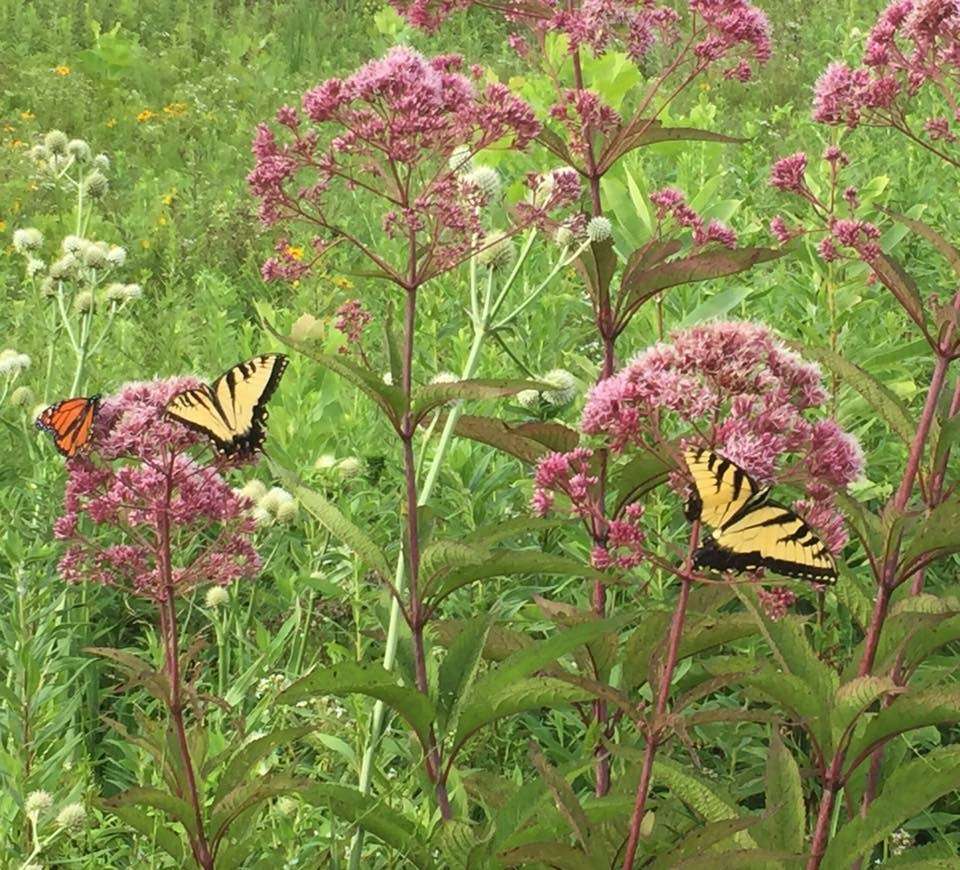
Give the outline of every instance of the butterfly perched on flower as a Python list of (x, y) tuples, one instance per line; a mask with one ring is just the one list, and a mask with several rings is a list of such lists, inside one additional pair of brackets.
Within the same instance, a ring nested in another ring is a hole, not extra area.
[(835, 582), (837, 574), (834, 558), (826, 546), (801, 517), (788, 508), (769, 500), (769, 488), (759, 486), (741, 467), (709, 450), (692, 448), (684, 453), (685, 462), (694, 482), (694, 490), (687, 504), (686, 515), (690, 521), (699, 520), (713, 530), (693, 556), (694, 567), (737, 572), (765, 569), (784, 576), (827, 584)]
[(284, 354), (272, 353), (258, 356), (245, 362), (238, 363), (210, 384), (178, 393), (166, 404), (166, 416), (208, 437), (220, 455), (227, 457), (248, 456), (261, 448), (265, 437), (264, 425), (268, 415), (266, 404), (274, 392), (287, 365), (287, 358)]
[(89, 397), (74, 397), (63, 400), (45, 409), (36, 420), (35, 424), (39, 429), (51, 433), (54, 439), (54, 443), (59, 452), (67, 458), (71, 458), (83, 452), (89, 447), (92, 430), (99, 408), (100, 395)]

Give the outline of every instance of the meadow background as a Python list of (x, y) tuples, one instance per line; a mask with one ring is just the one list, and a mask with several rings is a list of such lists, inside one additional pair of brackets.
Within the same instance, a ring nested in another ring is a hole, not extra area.
[[(498, 19), (470, 9), (428, 38), (378, 2), (164, 0), (146, 3), (117, 0), (0, 0), (0, 344), (30, 356), (32, 363), (4, 392), (0, 453), (0, 867), (175, 867), (147, 835), (138, 835), (95, 802), (155, 776), (151, 757), (104, 720), (134, 724), (156, 706), (135, 693), (120, 693), (116, 671), (83, 651), (88, 646), (159, 650), (151, 608), (116, 589), (65, 586), (56, 574), (60, 546), (49, 533), (63, 500), (63, 462), (32, 422), (37, 407), (69, 394), (76, 364), (61, 335), (45, 372), (55, 316), (25, 274), (11, 234), (28, 225), (55, 239), (70, 231), (72, 201), (39, 179), (27, 152), (55, 128), (109, 157), (109, 190), (97, 203), (87, 234), (126, 248), (121, 280), (140, 285), (143, 294), (125, 307), (87, 367), (83, 389), (108, 394), (127, 381), (190, 373), (209, 379), (240, 359), (281, 347), (260, 325), (264, 318), (286, 333), (304, 314), (316, 318), (320, 344), (332, 353), (343, 340), (332, 324), (337, 306), (359, 297), (381, 323), (388, 293), (356, 273), (357, 259), (338, 247), (296, 284), (263, 282), (259, 270), (276, 237), (261, 227), (246, 182), (254, 127), (323, 78), (348, 73), (401, 41), (430, 54), (453, 50), (484, 66), (537, 106), (537, 96)], [(606, 179), (616, 238), (638, 230), (626, 173), (645, 191), (675, 184), (736, 227), (743, 244), (770, 245), (769, 220), (784, 208), (784, 196), (767, 184), (772, 161), (801, 149), (818, 156), (839, 134), (810, 120), (811, 86), (831, 58), (857, 58), (865, 33), (884, 3), (846, 0), (825, 7), (798, 0), (763, 0), (773, 27), (774, 57), (750, 84), (712, 80), (686, 92), (671, 114), (687, 124), (745, 137), (744, 145), (671, 141), (648, 149)], [(390, 597), (302, 504), (294, 516), (261, 525), (256, 541), (265, 563), (259, 578), (230, 587), (227, 599), (210, 607), (201, 590), (182, 612), (185, 636), (205, 636), (203, 683), (245, 712), (247, 733), (302, 721), (275, 701), (276, 693), (315, 664), (381, 660)], [(890, 295), (866, 284), (866, 268), (824, 262), (802, 247), (792, 255), (730, 278), (677, 288), (636, 318), (617, 349), (621, 363), (671, 329), (726, 315), (765, 322), (788, 340), (840, 350), (914, 408), (921, 403), (932, 363)], [(304, 357), (294, 354), (271, 408), (267, 449), (379, 541), (398, 541), (402, 461), (367, 397)], [(577, 395), (565, 402), (527, 407), (510, 398), (471, 406), (515, 422), (551, 418), (576, 426), (585, 392), (597, 380), (597, 343), (579, 276), (569, 267), (504, 336), (484, 346), (477, 371), (484, 377), (534, 378), (560, 367), (573, 374)], [(484, 445), (458, 437), (450, 448), (431, 501), (431, 517), (451, 537), (529, 513), (531, 470)], [(864, 200), (903, 211), (920, 206), (924, 219), (955, 238), (957, 185), (929, 154), (899, 147), (888, 131), (860, 130), (850, 169)], [(260, 846), (239, 866), (344, 867), (354, 827), (321, 803), (281, 796), (249, 820)], [(538, 776), (527, 747), (533, 739), (557, 768), (590, 758), (577, 715), (569, 709), (542, 709), (501, 721), (460, 760), (460, 769), (493, 771), (516, 786)], [(366, 737), (371, 699), (355, 695), (310, 703), (311, 730), (300, 742), (260, 761), (262, 774), (285, 765), (319, 781), (355, 785)], [(763, 793), (767, 724), (700, 726), (668, 749), (750, 807)], [(475, 583), (446, 602), (443, 619), (463, 619), (492, 610), (514, 631), (541, 637), (553, 628), (534, 596), (580, 605), (589, 600), (583, 580), (530, 574)], [(443, 277), (421, 307), (417, 362), (426, 375), (461, 370), (470, 345), (466, 266)], [(858, 393), (834, 378), (833, 413), (864, 444), (868, 469), (851, 491), (866, 504), (879, 505), (895, 488), (906, 451)], [(416, 797), (417, 753), (401, 729), (383, 740), (374, 775), (375, 790), (392, 808), (429, 826), (432, 810)], [(960, 836), (960, 794), (955, 790), (897, 826), (897, 841), (884, 840), (872, 856), (882, 861), (906, 841), (955, 852)], [(825, 599), (803, 592), (797, 610), (816, 622), (816, 652), (841, 659), (856, 641), (842, 591)], [(887, 223), (882, 243), (920, 280), (947, 286), (942, 265), (902, 226)], [(682, 539), (676, 496), (664, 491), (646, 507), (667, 540)], [(588, 541), (550, 529), (534, 538), (542, 549), (587, 562)], [(524, 173), (545, 165), (535, 146), (531, 155), (502, 155), (499, 170), (518, 191)], [(929, 725), (903, 738), (911, 754), (954, 741), (954, 729)], [(368, 837), (363, 866), (410, 867), (402, 853)], [(538, 242), (524, 268), (529, 282), (548, 272), (556, 256), (547, 239)], [(644, 607), (671, 601), (675, 590), (655, 569)], [(82, 823), (57, 827), (56, 813), (73, 802), (86, 807)], [(230, 478), (239, 487), (252, 477), (276, 486), (267, 464)], [(211, 726), (210, 743), (222, 747), (230, 740), (226, 713)], [(450, 843), (433, 844), (439, 866), (460, 866)], [(47, 792), (53, 804), (30, 817), (27, 796)], [(933, 661), (948, 684), (956, 678), (949, 654)], [(629, 585), (615, 592), (627, 611), (638, 600)], [(582, 773), (568, 777), (579, 792), (591, 788)], [(741, 649), (762, 651), (764, 640), (752, 637)]]

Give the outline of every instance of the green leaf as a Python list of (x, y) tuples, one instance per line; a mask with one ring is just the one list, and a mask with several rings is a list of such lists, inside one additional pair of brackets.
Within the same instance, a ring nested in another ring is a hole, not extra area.
[[(483, 652), (484, 659), (496, 662), (502, 661), (511, 655), (534, 644), (534, 639), (522, 632), (499, 625), (493, 625), (489, 630)], [(469, 621), (465, 620), (435, 620), (430, 622), (430, 630), (442, 646), (449, 647), (454, 643)]]
[(778, 727), (771, 728), (771, 739), (768, 747), (765, 783), (765, 806), (770, 815), (764, 819), (756, 837), (768, 848), (795, 853), (803, 852), (806, 816), (802, 782), (798, 764), (781, 739)]
[(481, 564), (488, 556), (488, 550), (481, 547), (450, 540), (441, 540), (430, 543), (424, 550), (421, 557), (419, 574), (424, 590), (435, 582), (444, 574), (455, 569), (464, 568)]
[(561, 517), (544, 518), (526, 517), (521, 517), (502, 521), (475, 529), (460, 540), (469, 545), (478, 545), (485, 548), (528, 533), (540, 533), (572, 526), (571, 520)]
[(960, 721), (960, 688), (955, 690), (936, 688), (917, 690), (911, 688), (902, 693), (892, 704), (879, 712), (851, 743), (847, 756), (850, 761), (848, 773), (869, 756), (873, 750), (892, 737), (919, 728), (954, 724)]
[(840, 738), (870, 706), (888, 694), (900, 692), (901, 688), (897, 686), (891, 678), (866, 675), (857, 677), (839, 687), (836, 692), (833, 706), (829, 713), (834, 736), (834, 745), (839, 747)]
[(648, 492), (665, 482), (674, 465), (650, 451), (644, 450), (628, 462), (613, 469), (608, 478), (609, 487), (617, 494), (614, 515), (618, 515), (626, 505), (640, 498)]
[(747, 299), (756, 288), (751, 285), (729, 287), (718, 292), (707, 298), (683, 318), (677, 328), (682, 329), (707, 321), (720, 318)]
[(185, 800), (155, 788), (143, 787), (135, 787), (126, 790), (115, 796), (101, 799), (100, 806), (111, 812), (124, 807), (148, 807), (159, 810), (169, 818), (180, 823), (191, 836), (195, 837), (197, 833), (196, 819), (191, 806)]
[(913, 670), (933, 652), (947, 644), (960, 639), (960, 616), (952, 616), (933, 626), (926, 627), (909, 638), (904, 648), (904, 659), (905, 667), (909, 670)]
[(930, 243), (948, 262), (958, 277), (960, 277), (960, 252), (935, 230), (920, 220), (880, 207), (882, 212), (911, 229)]
[(582, 852), (571, 846), (557, 842), (539, 842), (523, 845), (502, 853), (498, 857), (503, 867), (520, 867), (543, 866), (563, 870), (596, 870), (596, 864)]
[(245, 744), (232, 756), (220, 778), (215, 796), (217, 802), (241, 783), (243, 779), (258, 762), (267, 756), (275, 749), (293, 742), (308, 734), (314, 730), (313, 726), (302, 726), (276, 730), (270, 733)]
[(746, 613), (706, 615), (698, 619), (691, 620), (681, 639), (679, 653), (680, 659), (696, 655), (712, 648), (757, 634), (759, 630), (755, 619)]
[(174, 830), (161, 824), (158, 819), (152, 817), (145, 812), (135, 807), (115, 804), (109, 807), (102, 801), (97, 801), (98, 805), (112, 813), (128, 826), (149, 840), (153, 846), (157, 847), (173, 858), (177, 867), (184, 867), (188, 866), (185, 860), (183, 846), (181, 838)]
[(545, 782), (554, 799), (557, 809), (584, 850), (588, 850), (591, 837), (591, 827), (588, 818), (567, 779), (550, 765), (535, 742), (531, 741), (529, 745), (530, 756), (533, 764)]
[(594, 242), (578, 256), (574, 264), (576, 270), (583, 280), (592, 299), (599, 301), (609, 297), (609, 285), (615, 269), (617, 260), (611, 240), (598, 243)]
[(755, 247), (747, 247), (730, 250), (713, 250), (689, 255), (651, 268), (627, 267), (621, 282), (622, 303), (621, 308), (628, 316), (645, 301), (665, 289), (672, 287), (726, 276), (748, 270), (756, 264), (774, 260), (784, 255), (784, 251)]
[(211, 843), (217, 843), (226, 836), (230, 828), (244, 813), (276, 797), (300, 791), (310, 784), (309, 780), (281, 774), (268, 774), (246, 782), (242, 782), (218, 801), (213, 807), (210, 828), (212, 832)]
[(449, 571), (439, 584), (434, 584), (435, 588), (424, 586), (423, 597), (434, 606), (459, 588), (481, 579), (519, 574), (591, 577), (599, 576), (595, 570), (575, 560), (544, 553), (538, 550), (497, 550), (491, 551), (482, 563), (466, 566)]
[(485, 444), (510, 455), (528, 464), (534, 464), (549, 451), (545, 446), (517, 431), (519, 427), (512, 426), (498, 419), (468, 415), (462, 415), (457, 419), (454, 430), (457, 435)]
[(85, 652), (110, 660), (125, 675), (127, 680), (125, 687), (142, 686), (152, 697), (164, 702), (169, 696), (169, 683), (166, 675), (138, 656), (125, 650), (105, 647), (85, 647)]
[(712, 848), (731, 839), (737, 834), (762, 822), (763, 816), (747, 816), (712, 822), (694, 828), (682, 836), (677, 845), (668, 852), (662, 855), (650, 866), (656, 870), (671, 870), (675, 868), (687, 866), (685, 862), (689, 859), (708, 854), (712, 856), (719, 853)]
[(856, 817), (841, 828), (828, 845), (822, 865), (823, 870), (845, 870), (876, 844), (888, 836), (904, 822), (920, 813), (940, 797), (955, 790), (960, 776), (960, 746), (933, 750), (924, 756), (901, 764), (887, 780), (881, 793), (868, 808), (865, 815)]
[(469, 739), (481, 728), (499, 719), (542, 708), (554, 709), (577, 702), (592, 700), (592, 695), (589, 691), (556, 678), (544, 677), (517, 678), (505, 685), (492, 685), (481, 690), (482, 680), (475, 683), (470, 699), (461, 712), (458, 726), (452, 741), (452, 747), (449, 757), (453, 760)]
[(935, 507), (919, 524), (903, 554), (898, 571), (901, 579), (913, 572), (917, 560), (934, 555), (938, 558), (960, 551), (960, 535), (957, 530), (960, 529), (960, 497), (954, 495)]
[(389, 302), (385, 307), (385, 311), (383, 320), (384, 326), (384, 343), (385, 355), (393, 384), (400, 384), (402, 380), (402, 355), (399, 341), (394, 328), (393, 315), (394, 306)]
[(271, 468), (284, 485), (300, 502), (308, 512), (312, 515), (336, 538), (348, 546), (369, 569), (377, 573), (382, 580), (390, 579), (392, 573), (382, 552), (372, 540), (334, 505), (317, 492), (301, 483), (298, 477), (294, 473), (271, 461)]
[(277, 696), (277, 702), (283, 704), (294, 704), (300, 700), (314, 696), (343, 695), (357, 693), (380, 700), (396, 711), (413, 729), (425, 750), (431, 746), (430, 729), (436, 717), (433, 705), (429, 699), (416, 689), (397, 684), (397, 676), (378, 665), (344, 662), (334, 666), (316, 669), (295, 682)]
[(880, 253), (870, 264), (873, 271), (879, 279), (891, 292), (913, 321), (926, 333), (926, 323), (923, 303), (916, 283), (912, 278), (895, 259), (886, 254)]
[(449, 647), (439, 669), (438, 680), (438, 706), (442, 716), (441, 732), (455, 731), (460, 711), (468, 698), (477, 674), (493, 619), (492, 613), (466, 621), (462, 624), (460, 632)]
[(532, 381), (511, 379), (470, 379), (458, 381), (431, 384), (415, 389), (413, 394), (411, 411), (416, 420), (420, 420), (432, 410), (448, 402), (459, 399), (472, 400), (481, 400), (513, 395), (528, 389), (541, 390), (550, 389), (550, 384)]
[(749, 140), (706, 130), (689, 127), (664, 127), (661, 121), (654, 119), (634, 118), (628, 123), (633, 132), (628, 132), (626, 126), (613, 137), (604, 150), (598, 163), (598, 172), (602, 174), (609, 170), (618, 159), (636, 149), (663, 142), (682, 141), (704, 141), (720, 143), (738, 144)]
[(810, 358), (825, 365), (834, 375), (860, 395), (870, 407), (906, 444), (910, 444), (914, 438), (915, 427), (907, 407), (888, 387), (864, 369), (848, 360), (840, 354), (828, 348), (804, 345), (797, 342), (789, 342), (790, 346)]
[(395, 428), (399, 426), (400, 419), (404, 413), (405, 403), (402, 391), (396, 387), (385, 384), (379, 376), (354, 364), (341, 355), (322, 353), (305, 344), (279, 334), (268, 322), (263, 321), (265, 328), (284, 345), (298, 351), (355, 386), (372, 399), (384, 412)]
[[(654, 760), (653, 771), (654, 781), (669, 788), (673, 795), (692, 808), (696, 813), (709, 822), (716, 822), (738, 818), (740, 809), (732, 798), (722, 793), (714, 783), (707, 781), (662, 756)], [(742, 845), (756, 845), (748, 834), (737, 835), (737, 842)]]
[(635, 689), (647, 682), (649, 667), (656, 653), (662, 646), (664, 637), (671, 618), (670, 611), (648, 611), (626, 641), (623, 657), (623, 686), (627, 689)]
[(426, 835), (418, 826), (379, 800), (349, 787), (328, 783), (307, 787), (299, 793), (304, 800), (320, 808), (328, 808), (341, 819), (361, 827), (417, 867), (427, 870), (434, 867), (426, 846)]

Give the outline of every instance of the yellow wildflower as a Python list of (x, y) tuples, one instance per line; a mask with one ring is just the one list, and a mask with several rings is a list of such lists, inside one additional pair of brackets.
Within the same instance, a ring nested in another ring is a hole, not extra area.
[(8, 147), (12, 149), (20, 148), (24, 147), (25, 143), (21, 140), (15, 139), (10, 142)]
[(165, 206), (169, 206), (174, 202), (176, 195), (176, 188), (167, 193), (162, 196), (162, 202)]
[(186, 103), (182, 102), (174, 102), (164, 106), (163, 111), (167, 115), (175, 117), (182, 115), (186, 112), (188, 107)]
[(149, 239), (141, 239), (140, 242), (141, 247), (145, 250), (151, 248), (151, 243)]
[(332, 278), (332, 283), (337, 287), (344, 290), (349, 290), (354, 288), (354, 283), (344, 276), (336, 276)]
[(105, 126), (108, 128), (113, 128), (117, 123), (117, 119), (114, 117), (112, 117), (106, 121)]
[(700, 90), (704, 92), (710, 91), (711, 87), (710, 83), (706, 81), (702, 81), (700, 84)]
[(136, 115), (136, 120), (140, 123), (144, 123), (148, 122), (154, 118), (156, 113), (149, 109), (145, 109)]
[(9, 124), (5, 124), (3, 130), (4, 128), (4, 132), (12, 132), (16, 129), (13, 125)]
[(160, 226), (164, 226), (167, 224), (167, 220), (166, 216), (161, 214), (157, 219), (157, 224)]
[(71, 71), (70, 67), (65, 65), (59, 65), (52, 70), (57, 76), (64, 77), (70, 75)]
[(30, 110), (25, 110), (20, 113), (20, 118), (25, 121), (33, 120), (35, 116)]
[(2, 219), (0, 219), (0, 232), (2, 232), (6, 230), (6, 225), (7, 227), (6, 221)]
[(301, 261), (303, 258), (304, 250), (302, 246), (297, 246), (287, 245), (285, 250), (286, 255), (297, 261)]

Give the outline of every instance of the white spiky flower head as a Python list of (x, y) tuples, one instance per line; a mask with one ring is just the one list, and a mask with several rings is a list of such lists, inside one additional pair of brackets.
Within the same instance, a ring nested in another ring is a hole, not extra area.
[(276, 509), (276, 518), (278, 523), (285, 524), (291, 523), (296, 519), (298, 512), (298, 504), (293, 500), (281, 502)]
[(12, 239), (14, 249), (20, 254), (35, 250), (41, 246), (43, 242), (43, 235), (39, 230), (30, 227), (15, 230)]
[(206, 607), (210, 609), (216, 609), (228, 603), (230, 599), (229, 591), (223, 586), (216, 585), (210, 587), (207, 591), (204, 599)]
[(251, 512), (251, 516), (254, 522), (257, 527), (268, 527), (272, 525), (274, 521), (274, 517), (269, 511), (258, 505)]
[(477, 263), (494, 271), (505, 271), (511, 268), (516, 261), (517, 255), (516, 247), (512, 238), (503, 232), (498, 231), (487, 235), (482, 241), (479, 252), (477, 254)]
[(462, 176), (464, 185), (477, 189), (481, 193), (485, 200), (494, 200), (501, 191), (501, 183), (499, 173), (491, 167), (485, 166), (477, 166)]
[(449, 168), (455, 172), (468, 172), (472, 167), (472, 159), (471, 149), (465, 145), (460, 145), (453, 149), (448, 161)]
[(393, 377), (392, 372), (388, 371), (382, 375), (382, 380), (384, 384), (391, 386), (393, 385)]
[(362, 468), (362, 463), (357, 457), (346, 457), (337, 463), (335, 470), (342, 479), (349, 479), (354, 477), (359, 474)]
[(547, 403), (556, 406), (566, 405), (576, 397), (579, 387), (577, 380), (569, 371), (560, 368), (549, 371), (539, 379), (550, 385), (551, 389), (542, 391), (542, 396)]
[(64, 253), (77, 253), (83, 250), (89, 241), (78, 235), (72, 234), (65, 236), (61, 243), (61, 247)]
[(100, 170), (95, 168), (83, 179), (83, 188), (86, 195), (94, 199), (102, 198), (109, 191), (109, 182), (106, 176)]
[(84, 265), (92, 269), (97, 270), (105, 268), (108, 264), (108, 255), (109, 247), (103, 242), (87, 242), (80, 251), (80, 256)]
[(523, 407), (529, 409), (534, 409), (539, 405), (540, 399), (540, 392), (533, 389), (529, 389), (518, 392), (516, 397), (517, 402)]
[(19, 386), (11, 393), (9, 401), (12, 406), (17, 407), (27, 407), (34, 403), (36, 397), (32, 389), (27, 386)]
[(106, 286), (104, 293), (104, 300), (110, 303), (121, 303), (126, 300), (125, 290), (126, 286), (122, 283), (114, 282)]
[(35, 816), (52, 806), (53, 802), (52, 796), (46, 790), (36, 790), (29, 793), (24, 804), (24, 809), (28, 816)]
[(336, 465), (338, 460), (333, 454), (325, 453), (318, 456), (313, 466), (318, 470), (324, 471), (332, 468)]
[(95, 167), (102, 172), (107, 172), (110, 167), (110, 161), (107, 155), (103, 153), (98, 153), (93, 159), (93, 163)]
[(82, 828), (86, 821), (86, 808), (80, 803), (71, 803), (63, 807), (58, 814), (56, 818), (56, 823), (58, 827), (70, 830), (76, 830)]
[(288, 503), (293, 501), (293, 495), (281, 487), (273, 487), (263, 496), (259, 500), (258, 506), (262, 508), (274, 516), (282, 504)]
[(74, 275), (79, 264), (80, 263), (75, 253), (67, 253), (52, 263), (49, 269), (49, 277), (55, 281), (60, 281), (68, 279)]
[(127, 255), (126, 249), (118, 245), (109, 245), (106, 251), (106, 258), (107, 262), (110, 266), (119, 267), (125, 263)]
[(573, 231), (569, 227), (562, 225), (557, 228), (554, 236), (554, 240), (557, 245), (562, 248), (568, 247), (573, 242), (575, 238)]
[(78, 293), (74, 300), (74, 309), (79, 313), (85, 313), (91, 310), (94, 306), (94, 293), (90, 290), (85, 290)]
[(85, 163), (91, 160), (91, 149), (87, 142), (82, 139), (76, 138), (69, 141), (66, 146), (66, 152), (71, 156), (79, 163)]
[(34, 277), (45, 269), (46, 265), (45, 261), (37, 257), (29, 256), (26, 261), (25, 268), (26, 275), (31, 278)]
[(13, 377), (17, 376), (31, 365), (31, 358), (26, 354), (21, 353), (13, 349), (10, 348), (0, 351), (0, 376), (4, 375)]
[(53, 129), (46, 133), (44, 139), (44, 145), (49, 152), (54, 155), (60, 156), (65, 154), (69, 140), (65, 133), (57, 129)]
[(143, 293), (141, 285), (134, 283), (124, 284), (124, 297), (125, 301), (130, 302), (136, 301), (142, 297)]
[(41, 144), (37, 144), (30, 148), (26, 155), (35, 163), (44, 163), (49, 160), (52, 155), (45, 145)]
[(608, 218), (601, 216), (591, 218), (587, 225), (587, 235), (590, 241), (594, 243), (598, 243), (612, 239), (613, 232), (612, 223)]
[(242, 496), (253, 502), (257, 502), (265, 496), (267, 491), (266, 485), (261, 481), (257, 479), (251, 479), (245, 483), (239, 491)]

